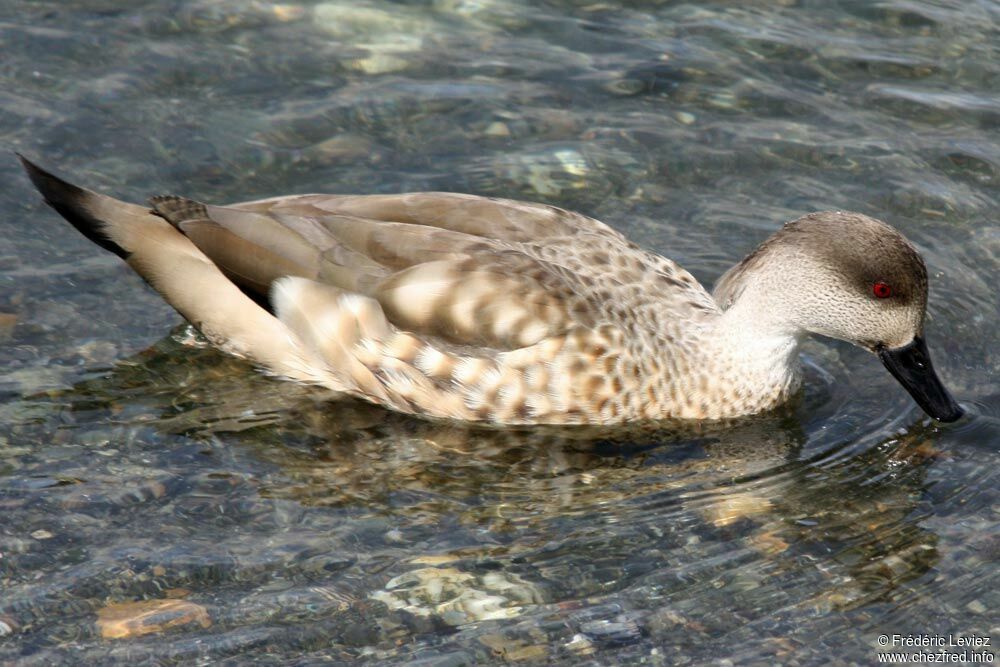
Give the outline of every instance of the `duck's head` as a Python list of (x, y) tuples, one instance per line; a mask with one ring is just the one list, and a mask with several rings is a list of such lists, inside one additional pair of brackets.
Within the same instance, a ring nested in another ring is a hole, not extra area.
[(964, 413), (935, 374), (922, 333), (928, 294), (927, 272), (922, 258), (905, 237), (888, 224), (854, 212), (821, 212), (807, 215), (787, 224), (720, 279), (713, 294), (724, 310), (739, 304), (741, 310), (793, 335), (812, 333), (848, 341), (874, 353), (928, 415), (945, 422), (955, 421)]

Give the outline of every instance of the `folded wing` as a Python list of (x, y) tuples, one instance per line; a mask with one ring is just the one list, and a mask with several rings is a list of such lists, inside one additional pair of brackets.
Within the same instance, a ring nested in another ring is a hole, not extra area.
[(153, 208), (185, 234), (239, 286), (265, 296), (278, 279), (288, 276), (305, 278), (376, 300), (393, 326), (457, 346), (500, 351), (524, 347), (563, 332), (573, 325), (592, 326), (595, 316), (571, 272), (532, 253), (532, 243), (540, 239), (569, 238), (577, 234), (608, 236), (608, 242), (620, 242), (621, 236), (598, 221), (552, 207), (446, 193), (423, 193), (406, 195), (342, 196), (306, 195), (224, 207), (204, 205), (174, 196), (153, 198)]

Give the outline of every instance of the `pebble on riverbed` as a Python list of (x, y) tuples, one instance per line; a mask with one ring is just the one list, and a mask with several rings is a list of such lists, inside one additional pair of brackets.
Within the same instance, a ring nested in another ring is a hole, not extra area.
[(772, 502), (767, 498), (748, 491), (729, 492), (716, 498), (703, 510), (710, 521), (717, 527), (723, 527), (731, 525), (744, 518), (749, 518), (769, 512), (772, 508)]
[(455, 626), (483, 620), (514, 618), (521, 613), (523, 604), (536, 604), (542, 601), (541, 593), (537, 587), (510, 573), (488, 572), (482, 575), (475, 575), (452, 568), (427, 567), (410, 571), (396, 577), (387, 582), (384, 590), (373, 593), (370, 597), (384, 603), (391, 609), (402, 609), (419, 616), (438, 615), (445, 623)]
[(171, 628), (197, 623), (203, 628), (211, 627), (212, 622), (206, 609), (200, 605), (187, 601), (175, 599), (114, 602), (98, 611), (97, 628), (104, 639), (123, 639), (161, 632)]
[(18, 315), (13, 313), (0, 313), (0, 341), (3, 341), (9, 338), (18, 320)]
[(433, 35), (435, 31), (434, 24), (418, 15), (398, 7), (391, 11), (370, 7), (359, 6), (355, 3), (327, 2), (316, 6), (313, 14), (316, 25), (336, 39), (364, 49), (368, 52), (367, 56), (352, 58), (346, 63), (349, 68), (371, 75), (399, 72), (409, 68), (415, 62), (412, 56), (421, 50), (424, 38)]

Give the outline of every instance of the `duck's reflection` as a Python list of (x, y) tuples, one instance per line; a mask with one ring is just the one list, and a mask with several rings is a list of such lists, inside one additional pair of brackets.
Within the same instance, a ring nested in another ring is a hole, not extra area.
[[(652, 424), (611, 429), (577, 428), (494, 429), (423, 421), (355, 401), (335, 401), (315, 390), (261, 377), (248, 366), (209, 349), (193, 348), (176, 336), (118, 366), (109, 375), (79, 385), (53, 398), (75, 410), (106, 409), (121, 420), (140, 412), (145, 425), (195, 438), (219, 438), (281, 471), (259, 487), (260, 495), (312, 507), (351, 508), (352, 514), (384, 523), (381, 547), (395, 562), (382, 576), (424, 582), (427, 567), (446, 567), (456, 582), (480, 568), (505, 571), (507, 581), (532, 582), (532, 592), (513, 596), (519, 610), (531, 599), (539, 609), (573, 600), (628, 599), (640, 618), (670, 604), (678, 623), (707, 623), (714, 608), (736, 606), (752, 616), (796, 608), (847, 608), (892, 596), (900, 584), (924, 573), (937, 561), (936, 536), (920, 526), (920, 500), (926, 470), (935, 457), (923, 426), (859, 448), (861, 435), (845, 429), (836, 448), (814, 452), (798, 417), (807, 405), (727, 424)], [(375, 597), (394, 605), (385, 591)]]

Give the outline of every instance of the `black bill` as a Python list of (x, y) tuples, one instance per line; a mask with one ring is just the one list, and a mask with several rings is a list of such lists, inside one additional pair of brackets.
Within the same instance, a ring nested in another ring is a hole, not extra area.
[(940, 381), (933, 368), (926, 345), (922, 337), (917, 336), (907, 345), (894, 349), (882, 348), (876, 352), (884, 365), (911, 395), (919, 406), (930, 416), (942, 422), (953, 422), (960, 418), (964, 412)]

